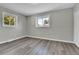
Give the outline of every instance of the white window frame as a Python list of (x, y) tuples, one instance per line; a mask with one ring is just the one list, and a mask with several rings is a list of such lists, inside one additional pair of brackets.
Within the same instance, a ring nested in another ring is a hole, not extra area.
[[(49, 27), (49, 16), (38, 16), (36, 20), (36, 27)], [(44, 24), (44, 18), (48, 18), (47, 22), (48, 20), (48, 24)], [(38, 22), (39, 19), (42, 19), (42, 25), (39, 25)]]
[[(17, 22), (18, 16), (15, 15), (7, 12), (3, 12), (2, 15), (2, 23), (3, 27), (15, 27)], [(4, 16), (6, 15), (10, 15), (15, 17), (14, 21), (15, 21), (14, 25), (5, 25), (4, 22)]]

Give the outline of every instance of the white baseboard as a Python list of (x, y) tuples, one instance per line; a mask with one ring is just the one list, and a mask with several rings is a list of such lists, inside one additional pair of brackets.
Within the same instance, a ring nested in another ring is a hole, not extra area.
[(69, 43), (75, 43), (72, 41), (68, 41), (56, 39), (48, 38), (42, 37), (30, 36), (26, 36), (29, 37), (36, 38), (48, 40), (56, 41)]
[(26, 35), (27, 36), (16, 37), (18, 38), (8, 39), (10, 40), (0, 42), (0, 44), (6, 43), (9, 42), (20, 39), (28, 36)]
[(78, 47), (79, 47), (79, 43), (74, 42), (76, 43), (74, 44)]
[(57, 41), (61, 42), (72, 43), (79, 47), (79, 44), (72, 41), (68, 41), (56, 39), (48, 38), (42, 37), (30, 36), (27, 35), (23, 36), (16, 38), (5, 41), (0, 42), (0, 44), (7, 43), (5, 42), (10, 42), (16, 40), (26, 37), (36, 38), (48, 40)]
[(14, 41), (16, 39), (11, 39), (9, 40), (0, 42), (0, 44), (6, 43), (9, 42)]
[(69, 41), (57, 39), (47, 38), (43, 37), (39, 37), (26, 35), (24, 36), (18, 37), (18, 38), (7, 41), (6, 41), (2, 43), (9, 42), (19, 39), (26, 37), (36, 38), (40, 39), (49, 40), (62, 42), (71, 43), (75, 44), (78, 48), (79, 47), (79, 43), (77, 43), (73, 41)]

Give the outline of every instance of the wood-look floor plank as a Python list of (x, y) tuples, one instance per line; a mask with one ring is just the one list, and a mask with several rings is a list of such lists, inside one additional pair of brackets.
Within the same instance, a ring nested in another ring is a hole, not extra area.
[[(22, 55), (25, 54), (25, 52), (26, 52), (32, 48), (30, 47), (31, 44), (34, 44), (34, 42), (38, 41), (38, 40), (34, 40), (34, 39), (28, 41), (25, 41), (23, 43), (21, 43), (20, 44), (16, 46), (16, 49), (11, 50), (11, 52), (5, 54), (15, 54), (15, 55), (22, 54)], [(21, 52), (21, 51), (24, 51), (24, 53)], [(28, 48), (30, 48), (28, 49)], [(19, 46), (19, 47), (18, 46)], [(15, 48), (15, 47), (14, 48)], [(17, 47), (18, 47), (18, 48)], [(26, 48), (25, 47), (26, 47)]]
[(22, 39), (21, 39), (14, 41), (8, 43), (0, 44), (0, 55), (79, 55), (79, 49), (76, 45), (69, 43), (60, 42), (47, 40), (32, 38), (24, 38)]

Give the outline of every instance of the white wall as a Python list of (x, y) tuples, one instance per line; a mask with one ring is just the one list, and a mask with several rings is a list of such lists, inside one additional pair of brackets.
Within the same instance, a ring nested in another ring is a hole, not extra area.
[(74, 40), (79, 47), (79, 4), (76, 4), (74, 8)]
[[(29, 16), (28, 19), (28, 30), (29, 36), (42, 37), (49, 38), (57, 40), (71, 41), (73, 41), (73, 11), (71, 7), (70, 9), (66, 9), (62, 10), (54, 11), (49, 12), (36, 15), (32, 16)], [(41, 15), (50, 15), (50, 27), (48, 28), (36, 28), (35, 26), (35, 22), (36, 16), (41, 16), (39, 15), (43, 16)]]
[[(26, 24), (27, 20), (26, 17), (15, 12), (11, 10), (1, 7), (0, 8), (0, 42), (8, 41), (9, 40), (14, 39), (24, 36), (28, 35), (27, 34), (27, 22)], [(18, 15), (18, 22), (16, 26), (17, 27), (11, 28), (7, 28), (2, 26), (2, 12), (8, 12), (16, 15), (17, 17)]]

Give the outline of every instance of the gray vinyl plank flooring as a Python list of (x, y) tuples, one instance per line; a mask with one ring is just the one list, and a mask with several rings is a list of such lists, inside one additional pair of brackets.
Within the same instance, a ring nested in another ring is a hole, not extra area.
[(9, 42), (2, 44), (0, 44), (0, 55), (79, 55), (79, 49), (75, 44), (69, 43), (60, 42), (48, 40), (39, 39), (33, 38), (21, 38), (23, 39), (14, 40), (16, 41)]

